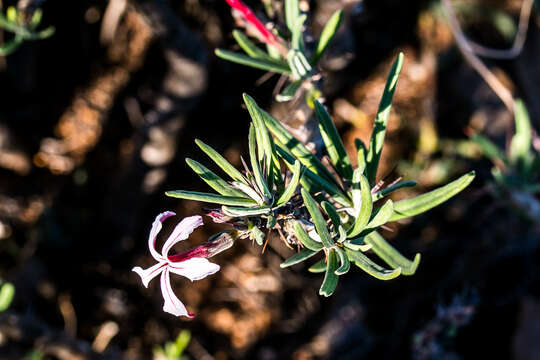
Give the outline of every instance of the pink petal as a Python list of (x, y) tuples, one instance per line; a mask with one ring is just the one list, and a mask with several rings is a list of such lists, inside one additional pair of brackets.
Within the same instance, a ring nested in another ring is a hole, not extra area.
[(164, 300), (163, 311), (167, 312), (176, 316), (186, 316), (192, 318), (194, 314), (189, 314), (183, 303), (178, 299), (171, 288), (170, 279), (168, 268), (165, 268), (161, 275), (161, 289)]
[(157, 215), (154, 221), (149, 235), (148, 244), (152, 257), (158, 261), (164, 260), (164, 258), (156, 251), (155, 246), (156, 238), (158, 234), (162, 228), (162, 222), (168, 218), (175, 215), (175, 213), (170, 211), (166, 211)]
[(219, 265), (210, 262), (205, 258), (195, 257), (181, 262), (173, 263), (169, 262), (168, 269), (172, 273), (183, 276), (188, 278), (192, 281), (202, 279), (209, 275), (216, 273), (220, 269)]
[(157, 263), (151, 267), (145, 270), (140, 267), (135, 267), (131, 270), (135, 272), (141, 277), (142, 282), (145, 287), (148, 287), (148, 283), (155, 277), (161, 273), (165, 268), (167, 264), (166, 262), (159, 262)]
[(250, 8), (245, 5), (241, 0), (226, 0), (229, 5), (234, 9), (240, 12), (245, 20), (256, 28), (266, 43), (276, 43), (276, 38), (273, 33), (270, 32), (258, 19), (253, 13)]
[(173, 246), (180, 241), (187, 239), (192, 232), (199, 226), (203, 225), (203, 221), (201, 216), (196, 215), (184, 218), (180, 223), (178, 223), (174, 230), (169, 237), (165, 243), (162, 250), (162, 254), (163, 258), (167, 257), (168, 253)]

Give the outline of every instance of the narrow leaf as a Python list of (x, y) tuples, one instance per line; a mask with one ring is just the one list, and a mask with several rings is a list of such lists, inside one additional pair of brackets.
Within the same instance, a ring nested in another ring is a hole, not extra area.
[(256, 152), (255, 129), (252, 123), (249, 132), (249, 147), (250, 159), (252, 168), (256, 183), (260, 190), (265, 196), (267, 199), (271, 199), (271, 194), (266, 182), (263, 176), (257, 156)]
[(338, 230), (341, 226), (341, 220), (337, 211), (333, 205), (326, 201), (321, 201), (321, 206), (325, 212), (329, 217), (334, 227), (336, 234), (338, 234)]
[(372, 249), (375, 253), (378, 256), (392, 268), (402, 268), (402, 275), (413, 275), (418, 267), (421, 257), (421, 256), (418, 252), (412, 262), (406, 258), (386, 241), (376, 230), (365, 237), (365, 242), (372, 245)]
[(316, 202), (306, 190), (302, 188), (301, 191), (302, 197), (304, 201), (304, 204), (312, 218), (312, 222), (314, 223), (317, 233), (321, 238), (323, 245), (327, 248), (333, 247), (333, 242), (328, 231), (325, 219), (323, 217)]
[[(351, 202), (335, 184), (327, 181), (306, 168), (304, 168), (300, 181), (303, 187), (307, 189), (311, 193), (315, 193), (321, 190), (323, 190), (333, 197), (338, 202), (344, 206), (348, 207), (352, 206)], [(295, 160), (294, 156), (290, 154), (287, 150), (280, 146), (276, 146), (277, 153), (285, 160), (285, 164), (292, 170), (292, 164), (294, 164)]]
[(335, 248), (335, 249), (339, 259), (340, 264), (341, 264), (339, 268), (335, 270), (335, 274), (338, 275), (342, 275), (348, 272), (350, 268), (350, 262), (344, 250), (338, 247)]
[(283, 61), (274, 58), (270, 56), (253, 43), (244, 33), (238, 30), (233, 30), (233, 36), (242, 49), (247, 53), (250, 57), (266, 61), (266, 62), (273, 63), (281, 67), (287, 67), (287, 63)]
[(287, 130), (275, 119), (269, 114), (263, 110), (262, 111), (266, 125), (275, 137), (278, 144), (283, 144), (286, 148), (290, 150), (293, 155), (300, 160), (301, 163), (314, 173), (331, 183), (338, 184), (331, 174), (314, 154), (310, 151)]
[(387, 124), (392, 103), (392, 99), (396, 88), (397, 82), (403, 62), (403, 53), (400, 53), (397, 58), (392, 67), (389, 74), (376, 116), (368, 153), (366, 158), (367, 164), (366, 173), (370, 184), (374, 184), (376, 180), (376, 176), (378, 165), (384, 142)]
[(309, 268), (308, 271), (314, 273), (320, 273), (326, 271), (326, 262), (324, 258), (323, 258)]
[(166, 191), (166, 196), (209, 203), (214, 203), (223, 205), (238, 206), (254, 206), (257, 204), (255, 202), (249, 199), (241, 197), (235, 197), (219, 195), (215, 194), (198, 192), (181, 190), (175, 190), (173, 191)]
[(285, 0), (284, 3), (284, 8), (286, 24), (288, 28), (291, 33), (292, 34), (297, 21), (297, 19), (299, 16), (299, 1), (297, 0)]
[(288, 84), (285, 88), (280, 94), (276, 95), (276, 100), (279, 102), (283, 102), (291, 100), (294, 98), (298, 90), (301, 86), (303, 82), (303, 80), (296, 80)]
[(378, 209), (376, 213), (370, 221), (366, 226), (366, 229), (375, 229), (389, 221), (392, 216), (394, 211), (393, 208), (393, 204), (392, 200), (388, 200), (383, 206)]
[(301, 169), (301, 165), (299, 161), (295, 160), (293, 171), (292, 170), (293, 175), (290, 181), (285, 190), (281, 195), (277, 201), (277, 207), (287, 203), (291, 198), (294, 194), (299, 182), (302, 173)]
[(354, 207), (357, 212), (357, 214), (354, 225), (348, 231), (348, 237), (351, 238), (357, 236), (366, 226), (371, 216), (373, 205), (370, 187), (367, 178), (359, 172), (360, 169), (356, 169), (353, 178), (353, 187), (352, 191)]
[(352, 261), (359, 267), (367, 273), (380, 280), (389, 280), (393, 279), (397, 277), (401, 274), (401, 268), (398, 267), (393, 270), (389, 270), (382, 267), (375, 263), (365, 255), (362, 252), (356, 251), (346, 248), (345, 250), (348, 257)]
[(317, 251), (313, 251), (308, 249), (303, 249), (300, 251), (280, 264), (280, 268), (285, 268), (299, 263), (311, 257), (317, 253)]
[(514, 163), (518, 161), (526, 162), (530, 156), (530, 152), (532, 141), (532, 130), (529, 116), (524, 104), (520, 99), (516, 99), (514, 108), (515, 126), (515, 130), (516, 132), (511, 141), (510, 148), (510, 160)]
[(322, 245), (321, 243), (311, 238), (307, 233), (301, 224), (297, 221), (295, 221), (294, 224), (294, 230), (297, 237), (300, 242), (308, 249), (315, 251), (321, 250), (323, 246)]
[(199, 139), (195, 139), (195, 142), (203, 152), (205, 152), (207, 156), (211, 158), (221, 169), (233, 179), (244, 184), (248, 185), (248, 183), (243, 175), (232, 165), (221, 155), (211, 147), (206, 144)]
[(471, 183), (475, 176), (475, 172), (471, 171), (450, 183), (444, 186), (413, 198), (399, 201), (394, 204), (394, 214), (389, 221), (394, 221), (420, 214), (446, 201), (460, 192)]
[(222, 206), (222, 210), (226, 215), (236, 217), (250, 216), (265, 215), (269, 214), (271, 212), (271, 208), (266, 206), (249, 208), (243, 207), (238, 207)]
[(408, 180), (400, 182), (399, 182), (386, 188), (379, 191), (372, 195), (372, 198), (373, 202), (377, 201), (389, 194), (393, 192), (402, 188), (409, 187), (413, 187), (417, 185), (416, 181), (412, 180)]
[(323, 296), (328, 297), (332, 295), (337, 285), (338, 281), (338, 277), (335, 273), (337, 266), (337, 260), (335, 250), (333, 248), (329, 250), (326, 271), (322, 284), (318, 293)]
[(342, 21), (344, 13), (343, 10), (337, 10), (333, 14), (329, 20), (325, 25), (322, 31), (314, 53), (313, 54), (309, 62), (314, 66), (319, 62), (327, 48), (329, 44), (335, 35)]
[(193, 171), (203, 179), (206, 183), (221, 195), (229, 196), (242, 197), (247, 197), (247, 195), (241, 191), (236, 189), (231, 185), (221, 178), (214, 173), (203, 165), (196, 161), (186, 157), (186, 163), (191, 167)]
[(367, 151), (364, 144), (363, 143), (360, 139), (355, 139), (355, 145), (357, 149), (357, 164), (358, 162), (357, 168), (361, 174), (364, 174), (364, 171), (366, 167), (366, 161)]
[(8, 309), (11, 303), (15, 293), (15, 287), (10, 283), (3, 283), (0, 289), (0, 312), (2, 312)]
[(315, 114), (319, 123), (319, 128), (327, 151), (330, 157), (332, 163), (335, 167), (339, 174), (348, 180), (352, 180), (353, 171), (350, 160), (346, 152), (344, 145), (330, 116), (322, 104), (316, 100), (315, 103)]
[(272, 178), (272, 161), (275, 151), (273, 142), (272, 142), (269, 134), (263, 119), (263, 116), (260, 109), (252, 97), (244, 93), (243, 98), (247, 108), (253, 121), (258, 137), (262, 143), (261, 144), (263, 151), (266, 156), (266, 168), (269, 173), (267, 180), (269, 182)]
[(279, 73), (286, 75), (290, 75), (291, 73), (290, 69), (285, 64), (281, 65), (276, 63), (261, 59), (257, 59), (241, 54), (225, 50), (220, 49), (216, 49), (215, 54), (219, 57), (223, 59), (243, 65), (252, 67), (267, 71)]

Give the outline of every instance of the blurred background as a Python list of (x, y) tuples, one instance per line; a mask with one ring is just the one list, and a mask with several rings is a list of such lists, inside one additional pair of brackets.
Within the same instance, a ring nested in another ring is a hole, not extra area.
[[(265, 80), (263, 72), (215, 58), (214, 48), (236, 49), (231, 34), (235, 24), (227, 3), (220, 0), (147, 0), (1, 1), (2, 13), (10, 6), (44, 11), (39, 29), (54, 25), (55, 33), (46, 39), (24, 42), (8, 56), (0, 57), (0, 280), (15, 287), (14, 297), (0, 311), (0, 358), (5, 359), (316, 359), (458, 359), (481, 358), (540, 359), (540, 202), (538, 194), (495, 182), (491, 162), (467, 135), (480, 131), (503, 151), (514, 131), (514, 115), (461, 54), (438, 0), (322, 0), (310, 2), (309, 28), (317, 35), (334, 10), (344, 8), (347, 15), (321, 66), (324, 75), (323, 92), (328, 108), (352, 154), (354, 137), (369, 140), (373, 119), (390, 66), (399, 50), (406, 56), (397, 89), (380, 173), (419, 180), (418, 193), (440, 185), (473, 168), (478, 174), (471, 186), (453, 200), (384, 234), (405, 254), (423, 253), (417, 274), (383, 283), (356, 269), (344, 276), (332, 298), (318, 296), (320, 277), (309, 273), (304, 266), (280, 269), (278, 264), (291, 253), (279, 240), (271, 241), (264, 254), (248, 240), (213, 259), (222, 266), (219, 273), (194, 283), (179, 277), (172, 278), (176, 294), (197, 317), (190, 321), (163, 313), (161, 293), (155, 281), (146, 290), (131, 267), (152, 265), (147, 249), (147, 235), (155, 215), (168, 209), (182, 217), (202, 213), (201, 203), (166, 198), (163, 191), (177, 189), (208, 190), (184, 162), (185, 157), (207, 162), (193, 141), (196, 137), (211, 145), (237, 166), (247, 149), (248, 113), (242, 107), (241, 92), (249, 92), (263, 108), (271, 110), (278, 119), (292, 109), (272, 101), (277, 75)], [(527, 17), (523, 49), (510, 58), (481, 57), (504, 91), (524, 100), (532, 123), (533, 148), (540, 151), (540, 141), (534, 129), (540, 129), (540, 16), (534, 7)], [(526, 0), (453, 1), (458, 22), (470, 40), (489, 48), (511, 48)], [(202, 242), (221, 228), (206, 218), (205, 226), (177, 247), (179, 251)], [(259, 1), (248, 2), (257, 13), (263, 7)], [(5, 30), (0, 36), (6, 44), (13, 36)], [(169, 232), (176, 221), (167, 221), (162, 232)], [(398, 192), (397, 197), (413, 196), (415, 191)]]

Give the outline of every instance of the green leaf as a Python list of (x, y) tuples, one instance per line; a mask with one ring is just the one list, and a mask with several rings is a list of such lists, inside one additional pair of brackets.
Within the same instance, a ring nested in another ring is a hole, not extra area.
[(285, 268), (299, 263), (311, 257), (317, 253), (317, 251), (313, 251), (308, 249), (302, 249), (296, 254), (286, 260), (280, 264), (280, 268)]
[(255, 240), (258, 245), (263, 245), (265, 237), (264, 233), (256, 226), (251, 222), (248, 222), (248, 228), (250, 231), (250, 238), (251, 240)]
[(514, 108), (515, 126), (516, 132), (511, 141), (510, 148), (510, 161), (515, 164), (516, 162), (521, 161), (524, 165), (528, 162), (531, 155), (530, 151), (532, 142), (532, 130), (529, 116), (526, 108), (524, 104), (520, 99), (516, 99)]
[(355, 169), (353, 176), (353, 183), (352, 192), (354, 207), (357, 214), (354, 225), (348, 230), (348, 237), (351, 238), (357, 236), (365, 227), (369, 221), (373, 208), (372, 196), (367, 178), (361, 174), (360, 169)]
[(324, 258), (323, 258), (309, 268), (308, 271), (314, 273), (320, 273), (326, 271), (326, 262)]
[(315, 114), (319, 122), (319, 128), (324, 142), (332, 163), (335, 167), (339, 174), (348, 180), (352, 180), (353, 171), (350, 160), (346, 152), (345, 147), (334, 124), (325, 108), (319, 101), (315, 101)]
[(366, 167), (366, 159), (367, 151), (364, 144), (363, 143), (360, 139), (355, 139), (355, 145), (357, 149), (357, 161), (358, 165), (357, 168), (361, 174), (364, 174), (364, 171)]
[(266, 206), (246, 208), (247, 207), (236, 207), (222, 206), (222, 210), (226, 215), (236, 217), (252, 216), (263, 215), (267, 215), (271, 213), (271, 208)]
[(250, 57), (258, 59), (263, 60), (269, 63), (273, 63), (281, 67), (288, 67), (287, 63), (281, 60), (278, 60), (270, 56), (253, 43), (244, 33), (238, 30), (233, 30), (233, 36), (242, 49), (247, 53)]
[(249, 149), (251, 165), (252, 167), (255, 180), (260, 191), (265, 195), (266, 199), (271, 199), (272, 196), (265, 180), (262, 173), (259, 162), (257, 158), (256, 149), (255, 136), (255, 129), (252, 123), (249, 132)]
[(373, 245), (364, 243), (364, 236), (344, 241), (343, 244), (345, 247), (350, 249), (356, 251), (366, 252), (372, 248), (372, 246)]
[(215, 54), (219, 57), (223, 59), (243, 65), (252, 67), (267, 71), (279, 73), (286, 75), (290, 75), (291, 73), (290, 69), (285, 64), (281, 65), (276, 63), (261, 59), (252, 58), (248, 56), (225, 50), (220, 49), (216, 49)]
[(339, 268), (335, 270), (335, 274), (338, 275), (342, 275), (348, 272), (350, 268), (350, 262), (344, 250), (338, 247), (335, 248), (335, 249), (339, 259), (340, 263), (341, 264)]
[(323, 245), (319, 242), (311, 238), (307, 233), (301, 224), (297, 221), (295, 221), (293, 227), (294, 225), (294, 230), (297, 237), (300, 242), (308, 249), (314, 251), (318, 251), (322, 249)]
[(203, 165), (196, 161), (186, 157), (186, 163), (191, 167), (194, 172), (198, 175), (211, 187), (221, 195), (229, 196), (242, 197), (246, 197), (248, 196), (241, 191), (236, 189), (224, 180)]
[(240, 182), (234, 181), (232, 183), (233, 187), (234, 186), (256, 202), (261, 205), (265, 204), (264, 203), (264, 200), (260, 194), (254, 189), (252, 187)]
[(13, 39), (8, 42), (3, 44), (3, 46), (0, 46), (0, 56), (5, 56), (9, 55), (19, 48), (18, 47), (23, 43), (23, 37), (17, 34), (13, 38)]
[(363, 253), (346, 248), (345, 250), (348, 257), (352, 261), (359, 267), (367, 273), (380, 280), (389, 280), (393, 279), (397, 277), (401, 274), (401, 268), (397, 267), (397, 268), (393, 270), (389, 270), (382, 267), (375, 263), (365, 255)]
[(329, 20), (325, 25), (322, 31), (314, 53), (313, 54), (309, 62), (314, 66), (319, 62), (327, 48), (329, 44), (337, 32), (339, 28), (343, 18), (344, 14), (343, 10), (337, 10), (333, 14)]
[(302, 173), (301, 169), (301, 165), (299, 161), (295, 160), (293, 171), (292, 170), (293, 175), (290, 181), (285, 190), (281, 195), (277, 201), (277, 207), (287, 203), (291, 198), (294, 194), (299, 182)]
[(338, 281), (338, 277), (335, 273), (337, 266), (337, 260), (335, 251), (334, 247), (328, 251), (328, 259), (327, 263), (326, 272), (321, 286), (319, 292), (319, 294), (323, 296), (328, 297), (332, 295), (337, 285)]
[(365, 242), (372, 245), (372, 249), (375, 253), (378, 256), (392, 268), (401, 268), (401, 273), (404, 275), (413, 275), (418, 267), (421, 257), (421, 256), (418, 252), (412, 262), (406, 258), (386, 241), (376, 230), (365, 237)]
[(272, 168), (273, 170), (272, 162), (275, 151), (274, 146), (264, 122), (263, 117), (261, 110), (256, 103), (253, 98), (248, 95), (244, 92), (243, 98), (249, 113), (253, 121), (254, 126), (260, 140), (260, 144), (266, 157), (266, 168), (269, 174), (268, 175), (267, 182), (271, 181), (272, 177)]
[(256, 203), (249, 199), (241, 197), (237, 197), (225, 196), (215, 194), (198, 192), (181, 190), (176, 190), (172, 191), (166, 191), (166, 196), (183, 199), (203, 202), (210, 203), (214, 203), (223, 205), (238, 206), (245, 206), (247, 207), (256, 205)]
[[(291, 42), (292, 48), (299, 51), (302, 54), (304, 50), (303, 33), (302, 29), (305, 21), (306, 21), (307, 17), (304, 13), (303, 15), (297, 16), (296, 19), (294, 26), (291, 32), (292, 33)], [(310, 64), (309, 66), (308, 64), (309, 68), (311, 68)]]
[(15, 292), (15, 287), (10, 283), (3, 283), (3, 284), (0, 289), (0, 312), (2, 312), (8, 309), (12, 302)]
[(314, 223), (317, 233), (320, 237), (324, 247), (329, 248), (333, 246), (333, 242), (328, 231), (325, 219), (323, 217), (316, 202), (306, 190), (302, 188), (301, 191), (302, 197), (304, 201), (304, 204), (312, 218), (312, 222)]
[(389, 221), (392, 216), (394, 211), (393, 208), (393, 204), (392, 200), (388, 200), (383, 206), (378, 209), (376, 213), (370, 221), (366, 226), (366, 229), (375, 229)]
[(271, 133), (275, 136), (277, 144), (282, 144), (291, 151), (292, 155), (299, 159), (301, 163), (314, 173), (325, 179), (327, 181), (336, 185), (338, 185), (332, 175), (314, 154), (310, 151), (287, 130), (275, 119), (269, 114), (263, 110), (264, 121)]
[(417, 185), (417, 182), (413, 180), (408, 180), (400, 182), (399, 182), (386, 188), (379, 191), (372, 195), (372, 198), (373, 202), (377, 201), (389, 194), (393, 192), (402, 188), (409, 187), (413, 187)]
[[(321, 190), (324, 190), (338, 202), (344, 206), (349, 207), (352, 205), (350, 201), (336, 185), (327, 181), (306, 168), (303, 168), (303, 174), (300, 179), (301, 185), (311, 193), (315, 193)], [(295, 158), (286, 150), (280, 146), (276, 146), (277, 153), (284, 159), (287, 166), (291, 169), (292, 165), (295, 161)]]
[(330, 203), (326, 201), (321, 201), (321, 206), (325, 212), (329, 217), (334, 227), (336, 234), (338, 234), (338, 230), (341, 226), (341, 220), (338, 213), (334, 206)]
[(211, 147), (206, 144), (199, 139), (195, 139), (195, 142), (203, 152), (205, 152), (207, 156), (211, 159), (228, 175), (233, 179), (246, 185), (250, 185), (249, 184), (243, 175), (232, 165), (221, 155)]
[(389, 221), (394, 221), (420, 214), (446, 201), (460, 192), (471, 183), (475, 176), (475, 172), (471, 171), (450, 183), (444, 186), (413, 198), (402, 200), (394, 203), (394, 214)]
[(393, 96), (396, 88), (397, 82), (403, 63), (403, 53), (400, 53), (397, 58), (392, 67), (389, 74), (376, 116), (368, 153), (366, 158), (367, 162), (366, 173), (370, 184), (375, 184), (378, 165), (384, 143), (387, 124), (391, 108)]
[(303, 80), (302, 79), (290, 82), (280, 94), (276, 95), (276, 101), (281, 102), (292, 100), (295, 96), (298, 90), (301, 86), (303, 82)]
[(286, 24), (292, 35), (293, 32), (300, 12), (299, 9), (299, 1), (297, 0), (285, 0), (284, 3), (284, 9)]

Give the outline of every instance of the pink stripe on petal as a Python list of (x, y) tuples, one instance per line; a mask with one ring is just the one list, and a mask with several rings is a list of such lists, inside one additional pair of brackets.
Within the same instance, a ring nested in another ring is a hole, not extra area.
[(203, 221), (201, 216), (196, 215), (194, 216), (186, 217), (179, 223), (177, 225), (165, 243), (162, 250), (162, 257), (165, 258), (167, 257), (168, 253), (173, 246), (180, 241), (187, 239), (192, 232), (199, 226), (203, 225)]
[(135, 267), (131, 270), (135, 272), (141, 277), (142, 282), (145, 287), (148, 287), (149, 282), (155, 277), (161, 273), (165, 268), (167, 264), (166, 262), (159, 262), (147, 269), (143, 269), (140, 267)]
[(158, 234), (162, 228), (162, 222), (168, 218), (175, 215), (175, 213), (171, 211), (167, 211), (157, 215), (154, 221), (149, 235), (148, 244), (152, 257), (158, 261), (164, 260), (164, 257), (162, 256), (156, 251), (155, 246), (156, 239)]
[(171, 287), (169, 274), (168, 267), (162, 272), (160, 281), (162, 294), (164, 299), (164, 303), (163, 310), (167, 312), (176, 316), (182, 316), (193, 317), (193, 315), (188, 313), (184, 305), (176, 296), (173, 291)]
[(168, 270), (173, 273), (179, 275), (186, 277), (192, 281), (202, 279), (209, 275), (213, 274), (220, 270), (220, 266), (214, 263), (209, 262), (206, 258), (192, 258), (190, 259), (176, 263), (169, 263)]

